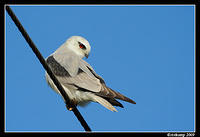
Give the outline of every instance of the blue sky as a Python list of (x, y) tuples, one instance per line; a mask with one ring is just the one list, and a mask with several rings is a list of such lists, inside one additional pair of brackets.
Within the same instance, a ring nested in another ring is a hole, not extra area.
[[(133, 6), (104, 6), (10, 6), (13, 10), (42, 54), (45, 58), (54, 51), (72, 35), (79, 35), (84, 37), (90, 42), (91, 48), (91, 54), (87, 60), (99, 75), (103, 77), (109, 87), (133, 99), (137, 104), (135, 105), (121, 101), (125, 108), (115, 107), (119, 112), (111, 112), (99, 104), (93, 103), (83, 108), (77, 107), (93, 131), (126, 131), (136, 132), (145, 131), (149, 132), (154, 131), (194, 131), (195, 127), (194, 98), (195, 94), (194, 89), (194, 22), (194, 6), (191, 5), (187, 6), (152, 6)], [(80, 124), (72, 112), (66, 110), (65, 105), (61, 97), (48, 86), (45, 80), (44, 73), (44, 69), (6, 12), (5, 12), (6, 53), (5, 98), (6, 111), (5, 112), (5, 125), (6, 131), (84, 131)]]

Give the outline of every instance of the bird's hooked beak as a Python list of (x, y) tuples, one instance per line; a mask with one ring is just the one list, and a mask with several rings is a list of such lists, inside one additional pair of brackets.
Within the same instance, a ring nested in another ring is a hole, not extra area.
[(85, 57), (88, 58), (89, 54), (85, 54)]

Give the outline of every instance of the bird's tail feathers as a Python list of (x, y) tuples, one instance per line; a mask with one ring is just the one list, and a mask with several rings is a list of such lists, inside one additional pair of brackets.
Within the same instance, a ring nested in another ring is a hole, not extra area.
[(94, 98), (93, 96), (94, 101), (99, 103), (108, 109), (114, 112), (114, 111), (117, 112), (117, 110), (106, 100), (101, 97), (94, 95)]
[(117, 92), (112, 89), (108, 87), (107, 87), (110, 91), (115, 93), (116, 97), (115, 95), (115, 98), (118, 99), (134, 104), (136, 104), (136, 102), (129, 98), (121, 94), (122, 93)]

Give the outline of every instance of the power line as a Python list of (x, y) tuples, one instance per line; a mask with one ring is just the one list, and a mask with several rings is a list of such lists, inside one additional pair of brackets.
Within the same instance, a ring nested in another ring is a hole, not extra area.
[(68, 96), (63, 88), (47, 64), (45, 60), (39, 51), (34, 43), (31, 39), (26, 31), (23, 27), (18, 19), (12, 10), (9, 6), (6, 6), (6, 8), (7, 12), (12, 19), (15, 24), (31, 48), (39, 60), (42, 65), (45, 69), (48, 74), (53, 81), (56, 86), (59, 90), (64, 99), (67, 106), (74, 109), (72, 109), (72, 110), (75, 115), (85, 130), (86, 131), (91, 131), (90, 127), (88, 125), (84, 119), (81, 114), (78, 110), (75, 105), (70, 102), (69, 96)]

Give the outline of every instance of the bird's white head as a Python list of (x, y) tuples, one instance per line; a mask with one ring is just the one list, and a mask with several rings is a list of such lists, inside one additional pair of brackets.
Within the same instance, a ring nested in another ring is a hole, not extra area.
[(68, 39), (67, 40), (64, 45), (69, 49), (76, 53), (80, 58), (84, 58), (84, 57), (88, 58), (91, 48), (89, 42), (84, 38), (80, 36), (73, 36)]

